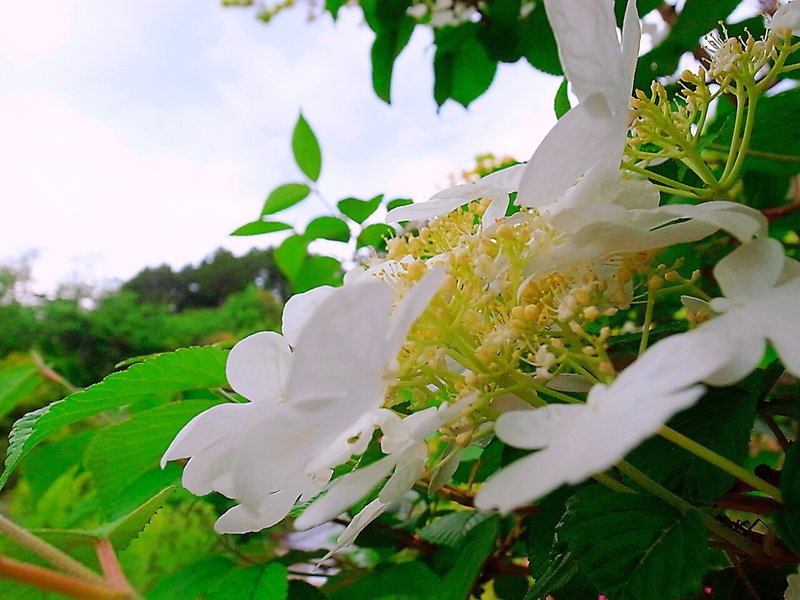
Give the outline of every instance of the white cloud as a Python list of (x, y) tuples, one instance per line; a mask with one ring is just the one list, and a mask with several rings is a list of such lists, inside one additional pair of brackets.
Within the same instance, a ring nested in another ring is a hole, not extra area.
[(38, 0), (34, 2), (13, 1), (0, 4), (0, 58), (19, 66), (29, 65), (53, 53), (68, 41), (70, 29), (70, 4), (61, 0)]

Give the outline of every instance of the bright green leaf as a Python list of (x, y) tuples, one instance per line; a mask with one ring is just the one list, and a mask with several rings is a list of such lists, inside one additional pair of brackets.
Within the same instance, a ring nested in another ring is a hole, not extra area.
[(298, 117), (293, 133), (292, 140), (292, 149), (296, 163), (303, 173), (313, 181), (317, 181), (319, 177), (321, 169), (321, 153), (318, 141), (312, 129), (301, 113)]
[(440, 594), (441, 581), (430, 569), (420, 562), (404, 562), (384, 568), (378, 568), (356, 581), (353, 585), (337, 589), (329, 594), (332, 600), (442, 600), (445, 596)]
[(297, 235), (293, 235), (285, 239), (283, 243), (274, 250), (274, 258), (277, 266), (290, 282), (294, 282), (306, 257), (307, 253), (308, 240), (303, 236)]
[(544, 2), (536, 4), (534, 9), (523, 22), (525, 30), (520, 40), (522, 45), (523, 54), (529, 63), (535, 68), (543, 72), (553, 75), (564, 75), (561, 67), (555, 38), (546, 15)]
[(488, 89), (492, 82), (497, 68), (496, 62), (489, 57), (484, 47), (477, 38), (477, 23), (468, 22), (456, 27), (448, 27), (435, 30), (436, 52), (434, 56), (434, 98), (438, 106), (442, 106), (447, 99), (452, 99), (466, 107)]
[(0, 477), (0, 487), (4, 484), (21, 459), (34, 447), (61, 428), (105, 411), (156, 399), (164, 401), (185, 390), (226, 386), (225, 367), (227, 352), (216, 347), (192, 347), (158, 355), (136, 364), (122, 372), (111, 374), (101, 382), (24, 416), (14, 424), (9, 436), (9, 447), (4, 471)]
[(347, 242), (350, 238), (350, 230), (347, 224), (342, 220), (336, 217), (330, 216), (321, 216), (311, 221), (307, 226), (304, 234), (307, 239), (326, 239), (334, 241)]
[(6, 366), (0, 370), (0, 419), (12, 411), (16, 406), (32, 394), (43, 381), (42, 377), (34, 364), (27, 363)]
[(284, 210), (294, 205), (303, 200), (309, 195), (311, 190), (308, 185), (301, 183), (284, 184), (274, 189), (267, 198), (261, 213), (262, 216), (279, 212)]
[(558, 535), (565, 540), (581, 570), (602, 593), (616, 600), (651, 600), (654, 589), (662, 598), (682, 598), (699, 592), (708, 564), (707, 532), (698, 513), (692, 510), (684, 514), (655, 497), (632, 493), (615, 493), (592, 486), (573, 496), (567, 504), (567, 510), (558, 528)]
[(348, 217), (360, 225), (375, 212), (380, 205), (383, 199), (383, 195), (381, 194), (369, 200), (361, 200), (354, 198), (348, 198), (338, 201), (337, 206), (342, 214)]
[(246, 224), (238, 228), (229, 235), (241, 236), (258, 235), (282, 231), (292, 229), (291, 225), (285, 223), (272, 221), (265, 221), (260, 219)]
[(107, 515), (113, 514), (120, 504), (120, 498), (131, 496), (128, 488), (144, 476), (153, 473), (157, 476), (151, 479), (151, 490), (158, 491), (164, 487), (164, 481), (159, 476), (165, 474), (159, 467), (159, 460), (177, 434), (193, 417), (222, 401), (192, 400), (171, 403), (135, 414), (125, 422), (104, 428), (95, 436), (87, 449), (84, 459), (86, 467), (92, 474), (101, 510)]
[(295, 293), (301, 293), (320, 286), (325, 285), (339, 286), (341, 283), (343, 275), (342, 267), (339, 261), (333, 257), (323, 256), (308, 256), (300, 267), (293, 285)]
[(408, 205), (413, 204), (413, 200), (409, 198), (398, 198), (392, 200), (388, 202), (386, 207), (387, 211), (391, 211), (395, 208)]
[(566, 78), (563, 78), (560, 86), (559, 87), (554, 100), (554, 108), (557, 119), (560, 119), (571, 107), (568, 95), (568, 82)]
[(357, 238), (357, 248), (368, 246), (381, 250), (385, 249), (386, 245), (386, 240), (396, 236), (396, 231), (392, 226), (382, 223), (377, 223), (364, 228)]
[(378, 32), (371, 48), (372, 80), (375, 94), (387, 104), (391, 104), (391, 87), (394, 63), (409, 41), (416, 25), (414, 19), (407, 17), (399, 21), (397, 29)]
[(235, 563), (227, 557), (217, 556), (207, 556), (191, 564), (169, 577), (159, 582), (147, 595), (149, 600), (169, 600), (197, 598), (201, 598), (222, 579), (235, 569)]
[(22, 473), (33, 495), (37, 498), (44, 494), (56, 479), (80, 461), (88, 444), (97, 431), (94, 430), (85, 430), (62, 438), (50, 443), (38, 446), (31, 451), (21, 466)]
[(338, 19), (338, 14), (340, 9), (347, 4), (347, 0), (325, 0), (325, 9), (330, 12), (334, 20)]
[(264, 565), (257, 565), (237, 568), (229, 571), (209, 590), (209, 598), (216, 600), (286, 600), (288, 595), (288, 581), (286, 567), (279, 563), (274, 562)]

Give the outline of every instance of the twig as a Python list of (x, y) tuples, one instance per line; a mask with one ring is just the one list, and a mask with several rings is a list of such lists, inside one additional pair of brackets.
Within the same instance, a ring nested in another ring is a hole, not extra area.
[(126, 593), (100, 584), (92, 583), (39, 566), (17, 561), (0, 555), (0, 577), (31, 585), (39, 589), (57, 592), (70, 597), (88, 600), (123, 600), (131, 597)]
[(134, 598), (138, 598), (126, 577), (119, 563), (113, 547), (109, 540), (103, 539), (97, 541), (95, 545), (96, 552), (107, 583), (112, 587), (125, 593), (127, 597)]

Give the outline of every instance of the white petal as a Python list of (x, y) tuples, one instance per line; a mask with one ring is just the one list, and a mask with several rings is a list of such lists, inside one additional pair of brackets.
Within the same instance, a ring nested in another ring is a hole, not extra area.
[(793, 0), (781, 5), (776, 11), (771, 19), (767, 23), (767, 27), (770, 31), (783, 30), (790, 30), (795, 35), (800, 35), (800, 2)]
[(297, 345), (298, 339), (303, 328), (311, 318), (317, 308), (336, 288), (329, 286), (320, 286), (309, 291), (291, 296), (284, 306), (282, 321), (282, 330), (287, 344), (293, 347)]
[(553, 456), (544, 450), (517, 460), (494, 474), (486, 481), (476, 495), (475, 500), (475, 507), (480, 510), (489, 510), (496, 509), (504, 514), (539, 498), (563, 484), (563, 478)]
[(231, 350), (226, 363), (226, 375), (229, 383), (234, 390), (252, 402), (267, 403), (280, 401), (291, 357), (291, 353), (285, 339), (275, 332), (260, 332), (245, 338), (236, 344)]
[(689, 296), (684, 295), (680, 297), (682, 305), (690, 311), (696, 313), (703, 311), (707, 311), (710, 316), (713, 312), (708, 301)]
[(715, 318), (699, 327), (691, 334), (698, 337), (700, 347), (715, 345), (709, 351), (715, 361), (721, 363), (719, 368), (705, 377), (704, 381), (715, 386), (727, 386), (739, 382), (756, 367), (763, 357), (766, 348), (765, 333), (752, 315), (743, 310), (733, 309)]
[(505, 217), (509, 203), (509, 199), (507, 195), (499, 195), (494, 197), (486, 209), (482, 217), (482, 223), (483, 227), (488, 227), (492, 225), (497, 221)]
[(762, 300), (756, 310), (756, 317), (761, 324), (762, 330), (773, 345), (781, 360), (788, 371), (796, 376), (800, 376), (800, 311), (800, 284), (790, 284), (777, 289), (770, 297)]
[(622, 57), (620, 73), (621, 77), (619, 84), (618, 90), (625, 93), (625, 97), (619, 102), (622, 106), (624, 102), (626, 107), (631, 94), (640, 45), (641, 35), (641, 25), (638, 14), (636, 0), (628, 0), (623, 24), (622, 37)]
[(565, 392), (578, 392), (583, 393), (588, 392), (592, 385), (587, 379), (580, 375), (568, 373), (563, 373), (556, 376), (546, 383), (546, 387), (555, 390)]
[(681, 217), (688, 217), (714, 226), (729, 233), (744, 243), (749, 242), (755, 236), (766, 236), (768, 224), (767, 220), (761, 212), (746, 206), (736, 203), (724, 201), (716, 201), (695, 205), (678, 204), (661, 206), (659, 211), (672, 214)]
[(381, 514), (386, 510), (387, 506), (377, 499), (371, 502), (355, 515), (349, 524), (339, 536), (336, 541), (336, 545), (319, 562), (323, 562), (344, 547), (353, 543), (364, 528), (377, 518)]
[(366, 496), (396, 465), (398, 456), (387, 456), (365, 467), (352, 472), (336, 480), (326, 494), (315, 501), (294, 521), (295, 528), (300, 530), (307, 529), (333, 519)]
[(215, 525), (215, 530), (220, 533), (240, 534), (250, 532), (258, 531), (272, 526), (283, 520), (293, 507), (299, 495), (298, 490), (283, 490), (269, 495), (264, 500), (258, 511), (254, 512), (242, 505), (238, 505), (230, 509), (219, 518)]
[(782, 272), (784, 264), (784, 253), (782, 244), (776, 240), (769, 238), (755, 240), (748, 244), (744, 244), (723, 258), (714, 268), (713, 273), (725, 296), (729, 298), (739, 298), (761, 294), (770, 287), (774, 286)]
[[(797, 571), (787, 577), (788, 586), (785, 593), (784, 600), (800, 600), (800, 566)], [(799, 7), (800, 3), (798, 3)], [(800, 18), (799, 14), (798, 18)]]
[[(404, 343), (409, 330), (413, 324), (425, 310), (440, 288), (446, 274), (444, 268), (432, 267), (423, 277), (406, 295), (397, 306), (388, 327), (388, 334), (384, 352), (391, 358), (395, 357)], [(375, 330), (376, 335), (379, 331), (387, 331), (387, 328), (382, 330)]]
[(503, 442), (518, 448), (531, 449), (536, 449), (548, 446), (556, 439), (562, 435), (565, 427), (581, 414), (585, 409), (583, 405), (552, 404), (538, 409), (510, 412), (500, 415), (495, 425), (495, 433)]
[[(433, 198), (425, 202), (410, 204), (394, 208), (387, 213), (385, 220), (388, 223), (411, 220), (424, 220), (433, 218), (447, 213), (469, 202), (469, 200), (465, 200), (460, 193), (458, 196), (448, 197)], [(460, 187), (466, 188), (472, 186), (472, 184), (464, 184)]]
[(424, 443), (420, 443), (407, 452), (407, 456), (402, 457), (397, 466), (394, 472), (379, 493), (379, 500), (384, 503), (389, 504), (399, 499), (409, 491), (424, 473), (424, 468), (427, 457), (427, 447)]

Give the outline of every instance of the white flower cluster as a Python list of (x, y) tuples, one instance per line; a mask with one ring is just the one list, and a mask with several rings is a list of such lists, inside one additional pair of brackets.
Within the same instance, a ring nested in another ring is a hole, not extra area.
[[(396, 208), (389, 219), (434, 219), (416, 235), (393, 241), (387, 261), (348, 275), (343, 288), (319, 288), (292, 298), (284, 310), (283, 335), (261, 332), (238, 343), (231, 352), (226, 370), (231, 387), (249, 402), (220, 405), (198, 416), (182, 430), (162, 460), (188, 458), (182, 483), (197, 495), (217, 491), (239, 502), (216, 522), (219, 532), (252, 532), (280, 522), (296, 505), (311, 502), (294, 523), (301, 530), (328, 521), (367, 497), (373, 497), (337, 541), (346, 545), (374, 518), (420, 482), (434, 490), (447, 482), (458, 464), (459, 452), (475, 440), (493, 435), (515, 447), (540, 450), (505, 467), (480, 487), (475, 506), (507, 512), (545, 495), (565, 483), (576, 483), (607, 469), (703, 394), (703, 382), (723, 386), (740, 380), (757, 366), (769, 341), (790, 371), (800, 376), (800, 343), (794, 331), (800, 319), (800, 264), (785, 257), (781, 243), (766, 237), (766, 221), (758, 211), (727, 201), (659, 206), (659, 191), (647, 181), (624, 174), (619, 167), (631, 123), (629, 104), (640, 35), (635, 0), (629, 1), (620, 39), (615, 24), (612, 0), (545, 0), (564, 70), (579, 101), (555, 126), (528, 162), (437, 194), (429, 203)], [(618, 376), (604, 351), (609, 331), (591, 329), (594, 321), (629, 305), (634, 294), (633, 276), (644, 276), (649, 290), (661, 285), (666, 268), (649, 266), (656, 249), (700, 239), (722, 229), (741, 243), (713, 269), (724, 296), (709, 301), (685, 298), (687, 306), (714, 316), (688, 333), (670, 336), (652, 346)], [(589, 391), (586, 403), (549, 404), (543, 399), (548, 390)], [(366, 464), (363, 456), (379, 429), (381, 457)], [(344, 464), (351, 470), (331, 482), (334, 469)], [(512, 191), (519, 211), (506, 217)], [(453, 210), (475, 199), (465, 210)]]

